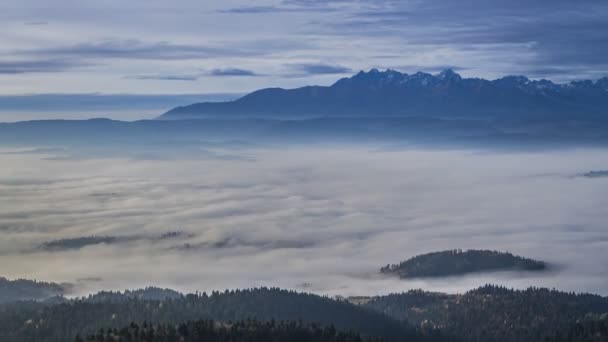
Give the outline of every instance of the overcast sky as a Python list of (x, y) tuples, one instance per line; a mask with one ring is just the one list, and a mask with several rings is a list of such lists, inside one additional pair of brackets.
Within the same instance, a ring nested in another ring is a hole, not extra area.
[(105, 1), (75, 0), (3, 0), (0, 5), (0, 95), (43, 93), (118, 93), (141, 94), (241, 93), (267, 86), (293, 87), (308, 84), (327, 84), (361, 69), (392, 68), (407, 72), (422, 71), (435, 72), (450, 66), (465, 76), (494, 78), (507, 74), (526, 74), (533, 78), (545, 77), (558, 81), (583, 78), (597, 78), (608, 75), (608, 1), (474, 0), (470, 1), (320, 0), (247, 1), (239, 0), (186, 0), (164, 1), (155, 0)]

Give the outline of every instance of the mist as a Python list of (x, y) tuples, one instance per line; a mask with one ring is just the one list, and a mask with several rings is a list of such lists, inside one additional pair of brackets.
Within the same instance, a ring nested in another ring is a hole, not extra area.
[[(0, 176), (0, 268), (4, 277), (75, 283), (75, 296), (103, 289), (123, 289), (154, 285), (185, 291), (202, 291), (271, 286), (330, 295), (377, 295), (417, 288), (454, 293), (491, 283), (520, 288), (538, 286), (608, 295), (608, 231), (605, 225), (608, 220), (608, 177), (582, 177), (586, 172), (608, 169), (608, 151), (597, 149), (522, 152), (406, 149), (351, 145), (309, 147), (241, 147), (208, 154), (175, 158), (131, 158), (95, 155), (66, 158), (44, 149), (2, 149), (0, 158)], [(539, 273), (500, 272), (447, 278), (402, 280), (379, 275), (379, 267), (423, 253), (453, 248), (502, 250), (548, 262), (550, 271)], [(235, 158), (216, 158), (227, 153)]]

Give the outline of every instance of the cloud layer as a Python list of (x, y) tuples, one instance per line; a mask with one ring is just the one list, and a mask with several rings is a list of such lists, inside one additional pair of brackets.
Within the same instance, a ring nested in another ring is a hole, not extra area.
[[(248, 157), (240, 159), (194, 158), (167, 161), (98, 158), (76, 159), (52, 159), (52, 151), (8, 151), (0, 156), (1, 163), (12, 167), (0, 169), (0, 266), (4, 276), (34, 278), (60, 282), (96, 278), (96, 282), (78, 282), (80, 292), (106, 288), (119, 289), (149, 285), (165, 286), (187, 291), (272, 285), (326, 294), (371, 295), (422, 287), (429, 290), (461, 291), (490, 282), (519, 287), (532, 285), (605, 294), (608, 269), (603, 261), (608, 257), (608, 234), (605, 228), (608, 178), (576, 177), (585, 171), (606, 169), (608, 154), (597, 150), (496, 154), (459, 151), (378, 150), (353, 146), (324, 148), (240, 149), (231, 151)], [(448, 279), (402, 281), (379, 276), (379, 267), (425, 252), (456, 248), (482, 248), (503, 250), (555, 264), (554, 271), (544, 274), (491, 274)], [(46, 242), (66, 238), (67, 244), (91, 241), (88, 237), (114, 237), (109, 241), (71, 248), (39, 249)], [(183, 233), (165, 239), (157, 238), (172, 230)]]

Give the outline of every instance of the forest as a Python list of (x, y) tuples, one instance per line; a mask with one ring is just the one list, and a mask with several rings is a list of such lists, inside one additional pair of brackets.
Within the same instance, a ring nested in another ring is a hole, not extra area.
[(601, 315), (591, 314), (571, 325), (569, 329), (565, 329), (556, 333), (556, 334), (545, 339), (545, 342), (604, 342), (608, 341), (608, 314), (605, 313)]
[(177, 297), (169, 295), (162, 299), (149, 299), (158, 295), (158, 289), (154, 290), (155, 296), (145, 295), (141, 292), (133, 291), (126, 294), (108, 292), (79, 299), (59, 301), (54, 304), (35, 302), (19, 302), (0, 306), (0, 341), (61, 341), (72, 340), (78, 334), (85, 336), (103, 329), (123, 328), (134, 322), (138, 324), (145, 322), (152, 324), (178, 324), (193, 320), (210, 319), (224, 322), (251, 319), (261, 320), (300, 321), (328, 326), (332, 325), (340, 331), (352, 331), (368, 336), (375, 336), (395, 340), (403, 338), (412, 338), (418, 335), (415, 329), (404, 323), (380, 313), (342, 301), (337, 301), (327, 297), (272, 288), (260, 288), (256, 289), (190, 294)]
[(434, 277), (453, 276), (476, 272), (491, 271), (516, 270), (525, 271), (539, 271), (544, 270), (548, 267), (544, 262), (513, 255), (512, 253), (484, 250), (469, 250), (463, 251), (458, 249), (429, 253), (416, 256), (409, 259), (398, 264), (390, 264), (381, 268), (381, 274), (397, 275), (401, 278)]
[(376, 342), (385, 341), (385, 339), (369, 337), (362, 337), (359, 333), (338, 331), (332, 326), (323, 327), (316, 324), (305, 324), (301, 322), (265, 321), (250, 320), (226, 323), (210, 320), (200, 320), (198, 321), (189, 321), (178, 325), (164, 324), (152, 324), (144, 323), (140, 325), (133, 323), (128, 326), (118, 329), (103, 329), (96, 333), (85, 337), (77, 336), (74, 342), (104, 342), (108, 341), (125, 342), (162, 342), (169, 341), (192, 342), (201, 342), (205, 341), (224, 342), (246, 341), (253, 342), (353, 342)]
[(541, 288), (529, 288), (525, 290), (515, 290), (493, 285), (488, 285), (459, 295), (425, 292), (419, 290), (373, 298), (364, 306), (375, 311), (380, 312), (423, 329), (438, 330), (446, 336), (458, 337), (466, 341), (478, 342), (487, 341), (505, 342), (528, 341), (540, 341), (569, 329), (570, 325), (590, 314), (602, 314), (608, 312), (608, 298), (590, 294), (576, 294)]
[[(222, 335), (205, 341), (222, 341), (233, 333), (233, 341), (257, 341), (267, 334), (270, 341), (293, 340), (312, 341), (319, 331), (335, 332), (326, 336), (329, 341), (385, 340), (389, 341), (464, 342), (494, 341), (499, 342), (532, 341), (544, 342), (581, 341), (606, 341), (606, 314), (608, 310), (608, 298), (596, 295), (571, 293), (541, 288), (517, 290), (490, 285), (461, 294), (432, 293), (419, 290), (370, 298), (367, 303), (359, 305), (352, 304), (346, 299), (338, 299), (274, 288), (263, 288), (182, 295), (172, 290), (153, 288), (122, 292), (104, 292), (77, 299), (58, 298), (42, 302), (30, 301), (0, 304), (0, 342), (27, 341), (55, 342), (76, 340), (81, 341), (195, 341), (202, 332)], [(244, 327), (252, 331), (245, 334), (240, 329)], [(215, 329), (210, 327), (210, 321), (214, 321)]]

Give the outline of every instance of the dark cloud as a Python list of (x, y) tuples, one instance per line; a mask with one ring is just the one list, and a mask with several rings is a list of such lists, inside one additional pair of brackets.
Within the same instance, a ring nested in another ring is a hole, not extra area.
[(608, 170), (601, 170), (597, 171), (591, 171), (581, 174), (582, 177), (591, 178), (607, 178), (608, 176)]
[[(420, 2), (398, 2), (388, 1), (378, 2), (376, 6), (352, 11), (346, 20), (326, 23), (333, 33), (340, 35), (386, 38), (391, 37), (400, 41), (395, 47), (400, 48), (408, 46), (408, 50), (451, 49), (474, 53), (495, 69), (500, 65), (518, 73), (534, 72), (538, 76), (550, 77), (555, 75), (564, 77), (564, 69), (571, 71), (571, 75), (586, 75), (608, 71), (608, 63), (604, 57), (608, 52), (608, 3), (601, 1), (573, 2), (569, 1), (491, 1), (473, 0), (465, 3), (432, 0)], [(548, 73), (542, 75), (543, 67)], [(559, 72), (552, 73), (553, 68)]]
[(203, 242), (194, 244), (188, 243), (173, 246), (169, 249), (183, 251), (192, 251), (208, 249), (222, 249), (245, 248), (254, 248), (260, 250), (264, 250), (268, 251), (280, 249), (301, 249), (312, 248), (318, 245), (318, 242), (314, 241), (302, 241), (296, 240), (292, 241), (288, 240), (274, 240), (246, 241), (238, 238), (227, 238), (212, 242)]
[(197, 74), (193, 75), (171, 75), (163, 74), (161, 75), (142, 75), (126, 76), (125, 78), (129, 79), (146, 80), (158, 80), (179, 81), (197, 81), (201, 76)]
[(251, 77), (262, 76), (251, 70), (230, 67), (228, 68), (219, 68), (207, 71), (189, 74), (162, 74), (140, 75), (128, 76), (125, 78), (143, 80), (158, 80), (181, 81), (195, 81), (204, 76), (223, 77), (225, 76), (230, 77)]
[(67, 59), (42, 59), (40, 60), (24, 60), (0, 61), (0, 74), (16, 74), (33, 73), (56, 72), (61, 72), (76, 68), (92, 65), (91, 64)]
[(209, 74), (212, 76), (260, 76), (257, 74), (253, 71), (244, 69), (236, 68), (226, 68), (224, 69), (216, 69), (212, 70)]
[(122, 239), (117, 237), (107, 236), (86, 236), (88, 237), (83, 237), (63, 239), (49, 241), (43, 243), (40, 247), (40, 249), (48, 251), (55, 251), (75, 249), (80, 249), (88, 246), (102, 244), (111, 244), (124, 241)]
[(300, 64), (288, 64), (287, 67), (291, 69), (295, 73), (288, 74), (287, 77), (296, 77), (312, 75), (320, 75), (343, 74), (351, 73), (354, 71), (352, 69), (344, 66), (336, 65), (325, 64), (305, 63)]
[(37, 248), (40, 250), (52, 252), (56, 252), (81, 249), (89, 246), (102, 245), (108, 245), (131, 242), (160, 242), (166, 240), (186, 239), (193, 238), (194, 235), (185, 233), (180, 231), (174, 231), (161, 234), (162, 235), (149, 237), (143, 236), (83, 236), (59, 239), (44, 242)]

